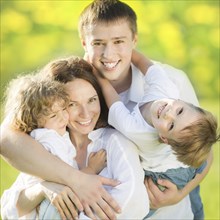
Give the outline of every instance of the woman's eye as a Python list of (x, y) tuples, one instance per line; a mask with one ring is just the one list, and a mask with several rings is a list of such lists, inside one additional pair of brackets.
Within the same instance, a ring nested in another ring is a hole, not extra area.
[(89, 102), (92, 103), (90, 102), (95, 102), (97, 99), (97, 97), (94, 97), (90, 99)]

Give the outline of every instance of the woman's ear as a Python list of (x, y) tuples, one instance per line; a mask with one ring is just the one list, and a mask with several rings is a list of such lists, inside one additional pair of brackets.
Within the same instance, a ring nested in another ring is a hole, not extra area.
[(162, 135), (159, 134), (160, 139), (162, 143), (168, 144), (168, 139), (167, 138), (162, 136)]

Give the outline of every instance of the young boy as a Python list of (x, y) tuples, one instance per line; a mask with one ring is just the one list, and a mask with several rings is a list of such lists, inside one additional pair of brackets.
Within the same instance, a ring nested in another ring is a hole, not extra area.
[[(179, 100), (179, 93), (177, 87), (169, 79), (163, 69), (157, 64), (151, 64), (146, 73), (145, 79), (148, 86), (142, 99), (131, 112), (120, 100), (120, 97), (108, 80), (98, 76), (99, 81), (109, 109), (109, 113), (108, 120), (109, 124), (118, 130), (132, 141), (138, 146), (142, 167), (144, 168), (146, 176), (150, 176), (157, 185), (158, 178), (168, 179), (175, 184), (180, 190), (191, 180), (193, 179), (196, 173), (195, 169), (202, 165), (206, 161), (211, 150), (212, 145), (220, 139), (217, 133), (217, 121), (211, 113), (204, 110), (189, 103)], [(146, 63), (151, 63), (134, 50), (132, 60), (139, 69), (145, 73)], [(160, 145), (159, 142), (171, 145), (171, 150), (169, 145)], [(159, 185), (160, 190), (165, 189)]]
[[(68, 164), (76, 169), (79, 168), (75, 159), (76, 155), (76, 150), (70, 139), (69, 134), (66, 130), (69, 120), (69, 115), (67, 111), (69, 104), (69, 97), (65, 90), (64, 85), (56, 81), (42, 80), (36, 75), (27, 75), (25, 76), (19, 77), (11, 81), (6, 92), (6, 105), (5, 110), (7, 114), (11, 115), (11, 128), (30, 134), (33, 138), (43, 145), (44, 148), (52, 154), (58, 157)], [(95, 152), (88, 157), (88, 166), (81, 170), (86, 173), (91, 174), (98, 174), (106, 165), (106, 155), (104, 150), (99, 150), (101, 151)], [(19, 187), (23, 187), (27, 188), (43, 181), (42, 179), (23, 173), (21, 173), (15, 182), (13, 188), (19, 190)], [(27, 219), (35, 219), (37, 213), (35, 209), (31, 212), (21, 217)], [(7, 192), (11, 193), (10, 190), (6, 190), (2, 197), (2, 206), (8, 205), (4, 197), (13, 200), (7, 196)], [(44, 200), (41, 206), (40, 214), (42, 215), (46, 209), (48, 201)], [(6, 217), (18, 218), (16, 210)]]

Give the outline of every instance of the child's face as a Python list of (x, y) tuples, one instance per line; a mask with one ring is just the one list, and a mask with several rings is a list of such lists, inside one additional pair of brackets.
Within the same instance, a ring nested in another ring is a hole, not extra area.
[(72, 81), (65, 84), (65, 87), (68, 94), (70, 98), (70, 101), (68, 109), (69, 117), (70, 115), (68, 127), (72, 133), (77, 134), (83, 135), (87, 135), (92, 131), (93, 131), (96, 125), (99, 118), (101, 109), (98, 95), (96, 91), (92, 85), (88, 82), (86, 80), (80, 79), (76, 79)]
[(51, 112), (48, 116), (45, 116), (44, 121), (43, 119), (44, 123), (42, 126), (42, 127), (55, 130), (58, 134), (63, 135), (66, 131), (66, 127), (68, 123), (69, 119), (69, 115), (66, 108), (64, 106), (64, 102), (62, 101), (58, 102), (58, 101), (54, 103), (52, 107)]
[(167, 138), (177, 139), (180, 135), (180, 131), (187, 126), (199, 119), (200, 117), (199, 113), (196, 110), (186, 103), (180, 100), (166, 99), (162, 99), (160, 100), (154, 101), (150, 109), (151, 118), (153, 126), (158, 130), (159, 135), (164, 142), (167, 143)]
[(137, 36), (133, 37), (127, 21), (122, 19), (116, 22), (106, 23), (102, 23), (100, 22), (95, 25), (90, 26), (85, 34), (85, 38), (82, 42), (84, 48), (88, 55), (90, 62), (108, 79), (112, 81), (126, 78), (126, 77), (129, 72), (131, 62), (131, 58), (132, 50), (135, 46), (136, 42), (136, 37)]

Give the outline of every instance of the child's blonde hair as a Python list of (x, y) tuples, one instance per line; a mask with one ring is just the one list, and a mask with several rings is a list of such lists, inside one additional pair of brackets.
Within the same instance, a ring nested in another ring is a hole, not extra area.
[(215, 117), (209, 112), (193, 105), (189, 104), (193, 108), (200, 114), (200, 119), (184, 128), (181, 132), (177, 140), (172, 139), (168, 139), (168, 142), (171, 146), (177, 156), (177, 159), (185, 164), (196, 168), (200, 166), (204, 162), (205, 162), (211, 150), (213, 144), (219, 141), (220, 136), (217, 131), (217, 121)]
[(57, 101), (62, 103), (63, 107), (66, 108), (69, 102), (69, 98), (67, 94), (64, 89), (64, 86), (60, 83), (56, 81), (43, 80), (37, 75), (28, 74), (30, 75), (20, 76), (15, 79), (11, 80), (6, 91), (5, 96), (5, 114), (9, 116), (11, 121), (11, 125), (13, 129), (19, 130), (23, 132), (30, 133), (34, 129), (41, 127), (43, 117), (51, 114), (53, 104)]

